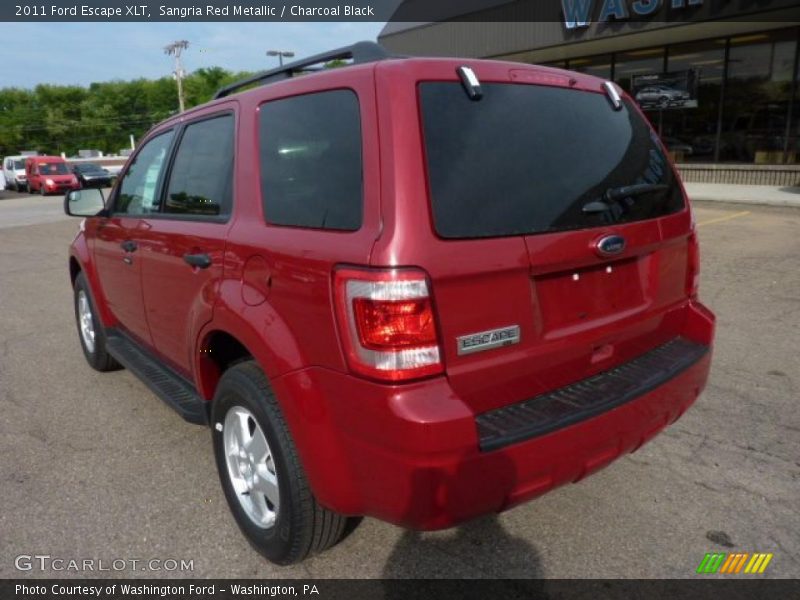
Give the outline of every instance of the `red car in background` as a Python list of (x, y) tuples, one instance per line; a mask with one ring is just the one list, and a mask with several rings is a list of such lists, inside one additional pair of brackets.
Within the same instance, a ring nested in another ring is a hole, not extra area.
[(68, 191), (80, 189), (80, 183), (63, 158), (56, 156), (34, 156), (26, 158), (25, 167), (29, 192), (33, 193), (37, 192), (44, 196), (51, 193), (64, 193)]

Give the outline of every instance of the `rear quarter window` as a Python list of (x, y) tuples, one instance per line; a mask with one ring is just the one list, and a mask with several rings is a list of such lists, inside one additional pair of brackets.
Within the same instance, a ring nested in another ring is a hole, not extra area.
[[(419, 92), (432, 209), (436, 233), (445, 238), (474, 238), (519, 235), (586, 228), (653, 218), (677, 212), (684, 206), (681, 190), (655, 133), (627, 100), (622, 110), (614, 111), (603, 94), (547, 86), (483, 83), (483, 99), (471, 101), (458, 82), (421, 82)], [(606, 190), (643, 183), (659, 184), (663, 190), (616, 200), (604, 212), (586, 212), (582, 209), (590, 202), (602, 200)]]
[(261, 106), (259, 116), (259, 128), (262, 201), (267, 222), (276, 225), (349, 231), (359, 230), (362, 222), (362, 141), (358, 97), (351, 90), (333, 90), (272, 101)]

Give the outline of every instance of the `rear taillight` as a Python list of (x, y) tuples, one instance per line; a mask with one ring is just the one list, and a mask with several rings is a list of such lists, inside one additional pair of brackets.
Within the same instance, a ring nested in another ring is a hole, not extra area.
[(396, 381), (415, 379), (441, 373), (442, 365), (434, 314), (426, 276), (422, 271), (415, 269), (398, 269), (376, 270), (341, 268), (336, 270), (334, 277), (337, 316), (346, 356), (351, 369), (360, 374), (375, 378)]
[(687, 251), (688, 255), (687, 278), (686, 287), (689, 298), (694, 299), (698, 298), (699, 286), (700, 262), (698, 241), (696, 232), (693, 228), (688, 240), (688, 244)]

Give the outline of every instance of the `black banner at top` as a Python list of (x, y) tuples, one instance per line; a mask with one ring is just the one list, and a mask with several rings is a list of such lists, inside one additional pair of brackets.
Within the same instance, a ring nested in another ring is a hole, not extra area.
[(63, 0), (3, 0), (0, 4), (0, 21), (39, 22), (126, 22), (171, 21), (292, 22), (358, 21), (426, 23), (448, 21), (499, 22), (562, 22), (568, 29), (584, 27), (596, 22), (680, 21), (734, 18), (766, 22), (779, 20), (784, 22), (800, 16), (797, 0), (341, 0)]

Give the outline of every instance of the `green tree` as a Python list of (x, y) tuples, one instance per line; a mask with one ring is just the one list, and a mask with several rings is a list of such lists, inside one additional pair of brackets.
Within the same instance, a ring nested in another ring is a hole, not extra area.
[[(97, 149), (111, 154), (129, 146), (130, 134), (138, 140), (150, 127), (177, 112), (178, 106), (176, 84), (171, 76), (154, 80), (142, 79), (93, 83), (87, 87), (76, 86), (40, 85), (31, 90), (12, 88), (0, 88), (0, 156), (18, 153), (23, 150), (35, 150), (44, 153), (75, 155), (79, 149)], [(219, 67), (197, 69), (185, 78), (187, 109), (210, 100), (218, 88), (251, 74), (231, 72)]]

